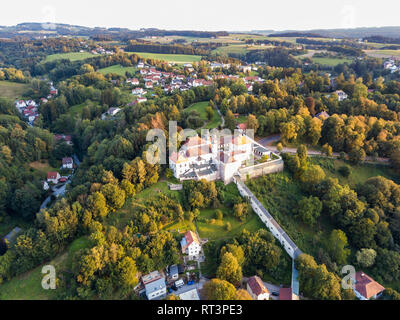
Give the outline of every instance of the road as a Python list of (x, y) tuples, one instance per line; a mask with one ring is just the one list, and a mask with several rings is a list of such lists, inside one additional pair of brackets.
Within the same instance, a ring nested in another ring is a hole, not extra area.
[[(278, 152), (277, 147), (272, 144), (280, 140), (280, 135), (274, 135), (268, 137), (262, 138), (257, 141), (259, 143), (263, 146), (275, 152)], [(367, 156), (363, 162), (385, 165), (390, 165), (390, 158), (385, 158), (380, 157), (374, 159), (373, 157)], [(318, 150), (308, 149), (308, 156), (315, 156), (324, 157), (328, 158), (335, 159), (340, 157), (340, 153), (333, 153), (331, 158), (330, 157)], [(297, 148), (283, 147), (282, 152), (283, 153), (297, 154)]]

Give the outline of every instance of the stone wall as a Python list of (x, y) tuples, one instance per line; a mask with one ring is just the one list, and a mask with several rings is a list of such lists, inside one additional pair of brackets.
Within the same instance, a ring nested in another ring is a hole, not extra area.
[(240, 169), (239, 172), (240, 178), (245, 181), (247, 178), (251, 179), (270, 174), (275, 173), (282, 172), (284, 169), (284, 161), (281, 159), (272, 161), (260, 164), (253, 166)]

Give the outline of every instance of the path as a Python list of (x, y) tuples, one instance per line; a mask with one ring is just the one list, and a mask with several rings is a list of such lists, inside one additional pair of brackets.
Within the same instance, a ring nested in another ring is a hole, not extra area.
[(220, 111), (217, 105), (216, 108), (216, 109), (218, 113), (221, 118), (222, 121), (221, 126), (223, 129), (225, 126), (225, 119), (221, 112)]
[[(272, 144), (280, 140), (280, 135), (274, 135), (267, 137), (258, 139), (258, 143), (272, 151), (278, 152), (277, 147)], [(331, 157), (318, 150), (308, 149), (308, 155), (311, 157), (315, 156), (328, 158), (335, 159), (340, 158), (340, 153), (333, 152)], [(376, 164), (386, 165), (390, 165), (390, 158), (385, 158), (379, 157), (374, 159), (373, 157), (367, 156), (363, 162), (367, 163)], [(283, 147), (282, 152), (283, 153), (297, 154), (297, 148), (289, 147)]]
[(293, 293), (298, 295), (299, 291), (298, 273), (295, 267), (294, 261), (297, 257), (303, 253), (288, 235), (265, 208), (261, 203), (239, 177), (235, 176), (234, 180), (242, 197), (249, 199), (252, 207), (255, 213), (257, 214), (273, 235), (281, 244), (286, 251), (293, 260), (292, 269), (292, 285)]

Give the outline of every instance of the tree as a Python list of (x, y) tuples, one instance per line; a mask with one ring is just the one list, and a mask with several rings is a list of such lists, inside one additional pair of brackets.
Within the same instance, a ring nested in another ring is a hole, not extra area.
[(332, 157), (333, 153), (332, 147), (328, 144), (324, 144), (322, 148), (325, 155), (329, 157)]
[(211, 121), (212, 117), (213, 119), (214, 113), (214, 109), (213, 111), (212, 107), (208, 106), (205, 110), (208, 121)]
[(205, 283), (203, 287), (203, 292), (206, 299), (207, 300), (235, 300), (237, 296), (235, 287), (230, 283), (224, 280), (217, 279), (213, 279), (210, 281)]
[(222, 220), (223, 219), (223, 215), (222, 211), (218, 209), (217, 211), (216, 209), (216, 219), (218, 220)]
[(341, 230), (333, 230), (330, 235), (328, 242), (328, 250), (334, 260), (340, 265), (345, 264), (349, 255), (350, 255), (350, 250), (348, 247), (348, 243), (346, 234)]
[(228, 252), (226, 252), (223, 256), (221, 260), (221, 263), (217, 270), (217, 278), (228, 281), (229, 282), (236, 286), (236, 287), (239, 286), (242, 279), (242, 270), (237, 260), (232, 253)]
[(319, 198), (311, 196), (312, 197), (307, 198), (303, 198), (299, 203), (298, 210), (298, 215), (303, 221), (304, 222), (312, 226), (314, 225), (317, 219), (320, 215), (322, 210), (322, 203), (319, 199)]
[(259, 127), (259, 123), (257, 119), (254, 115), (250, 114), (247, 119), (246, 124), (246, 128), (252, 130), (254, 130), (254, 133), (256, 133)]
[(236, 294), (236, 299), (234, 300), (253, 300), (253, 299), (247, 290), (243, 289), (239, 289)]
[(357, 250), (356, 257), (357, 261), (360, 265), (361, 267), (366, 268), (372, 267), (375, 263), (376, 258), (377, 254), (375, 250), (374, 249), (370, 249), (364, 248), (358, 251)]
[(232, 131), (233, 132), (235, 130), (236, 126), (236, 120), (231, 110), (228, 110), (225, 117), (225, 127)]
[(364, 150), (365, 149), (359, 148), (354, 148), (356, 149), (352, 149), (348, 154), (349, 161), (353, 164), (357, 165), (358, 164), (365, 160), (366, 154)]
[(241, 246), (234, 244), (228, 244), (222, 248), (221, 251), (221, 256), (223, 256), (228, 252), (232, 253), (233, 255), (237, 260), (240, 266), (242, 266), (243, 265), (245, 261), (245, 257), (243, 249)]
[(125, 202), (125, 199), (126, 195), (124, 190), (120, 189), (117, 185), (111, 184), (106, 184), (101, 187), (101, 192), (104, 196), (106, 200), (108, 206), (110, 210), (114, 212), (115, 211), (123, 206)]
[(118, 273), (120, 280), (121, 286), (134, 287), (138, 282), (136, 265), (133, 259), (129, 257), (125, 257), (118, 265)]
[(234, 205), (234, 216), (240, 220), (242, 222), (246, 220), (248, 214), (248, 210), (249, 212), (248, 204), (243, 202)]
[(351, 168), (347, 165), (343, 165), (345, 166), (341, 166), (338, 170), (340, 174), (344, 177), (349, 177), (351, 173)]
[(278, 143), (277, 145), (277, 149), (279, 153), (281, 153), (283, 149), (283, 147), (282, 143)]
[(108, 213), (108, 209), (107, 207), (106, 200), (103, 194), (99, 192), (94, 193), (88, 197), (87, 201), (88, 209), (92, 214), (93, 217), (97, 217), (102, 218), (106, 217)]

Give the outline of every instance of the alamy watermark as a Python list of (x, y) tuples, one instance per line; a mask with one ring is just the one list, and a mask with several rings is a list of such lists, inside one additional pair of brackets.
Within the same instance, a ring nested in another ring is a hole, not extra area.
[(42, 280), (41, 284), (43, 289), (46, 290), (55, 290), (56, 288), (56, 270), (54, 266), (52, 265), (47, 265), (43, 267), (41, 272), (45, 275)]

